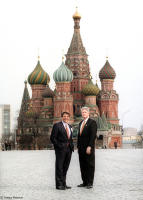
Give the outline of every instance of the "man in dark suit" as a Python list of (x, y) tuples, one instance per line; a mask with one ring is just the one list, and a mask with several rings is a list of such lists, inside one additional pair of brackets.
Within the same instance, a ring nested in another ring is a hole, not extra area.
[(82, 184), (78, 185), (78, 187), (85, 187), (88, 189), (92, 188), (93, 186), (94, 175), (95, 167), (95, 141), (97, 133), (97, 126), (96, 121), (90, 118), (89, 117), (89, 108), (87, 107), (83, 107), (81, 110), (82, 115), (83, 119), (79, 124), (78, 138), (77, 145), (79, 157), (79, 161), (80, 165), (81, 175), (83, 182)]
[(72, 153), (73, 150), (74, 152), (74, 147), (72, 137), (72, 129), (71, 125), (68, 124), (70, 116), (71, 115), (67, 112), (63, 112), (62, 115), (62, 121), (57, 123), (53, 125), (53, 129), (52, 130), (50, 139), (54, 146), (56, 159), (55, 172), (56, 185), (56, 189), (63, 190), (72, 188), (68, 186), (66, 184), (66, 177), (67, 171), (69, 167), (70, 162)]

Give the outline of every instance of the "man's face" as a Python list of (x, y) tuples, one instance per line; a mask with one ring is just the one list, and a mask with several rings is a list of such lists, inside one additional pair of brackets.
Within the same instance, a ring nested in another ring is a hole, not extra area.
[(82, 110), (81, 113), (83, 118), (85, 119), (89, 117), (89, 112), (86, 110)]
[(69, 117), (70, 118), (68, 114), (64, 114), (62, 118), (62, 120), (66, 123), (70, 122), (69, 121)]

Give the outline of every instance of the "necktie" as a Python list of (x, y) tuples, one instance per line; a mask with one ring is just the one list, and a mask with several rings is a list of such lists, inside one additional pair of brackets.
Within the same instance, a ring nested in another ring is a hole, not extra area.
[(82, 124), (82, 126), (80, 130), (80, 135), (81, 135), (84, 127), (86, 123), (86, 122), (85, 120)]
[(68, 125), (65, 125), (65, 127), (67, 134), (68, 139), (70, 139), (70, 135)]

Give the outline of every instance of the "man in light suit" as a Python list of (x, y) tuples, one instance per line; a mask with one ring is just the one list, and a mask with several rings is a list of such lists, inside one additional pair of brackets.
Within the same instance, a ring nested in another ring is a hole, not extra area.
[(79, 157), (79, 161), (80, 165), (81, 175), (83, 182), (82, 184), (78, 185), (78, 187), (85, 187), (88, 189), (92, 188), (93, 186), (94, 177), (95, 165), (95, 141), (97, 133), (97, 126), (96, 121), (90, 118), (89, 117), (89, 108), (87, 107), (83, 107), (81, 110), (82, 115), (83, 119), (79, 124), (78, 137), (77, 145)]
[(74, 147), (72, 137), (72, 129), (71, 125), (68, 124), (70, 116), (71, 115), (67, 112), (63, 112), (61, 116), (62, 116), (62, 121), (57, 123), (53, 125), (53, 129), (52, 130), (50, 139), (54, 146), (56, 159), (55, 172), (56, 185), (56, 189), (63, 190), (72, 188), (69, 186), (67, 186), (66, 181), (66, 177), (67, 171), (69, 167), (70, 162), (72, 153), (73, 150), (74, 152)]

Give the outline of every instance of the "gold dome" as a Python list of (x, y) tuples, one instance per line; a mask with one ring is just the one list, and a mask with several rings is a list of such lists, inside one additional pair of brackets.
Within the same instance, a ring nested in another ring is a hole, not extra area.
[(76, 6), (76, 11), (73, 16), (73, 19), (80, 19), (81, 17), (81, 16), (78, 11), (78, 8)]
[(99, 89), (96, 84), (95, 86), (92, 81), (92, 79), (90, 79), (88, 83), (88, 84), (85, 85), (81, 92), (83, 93), (81, 94), (84, 94), (86, 96), (97, 96), (99, 92)]

